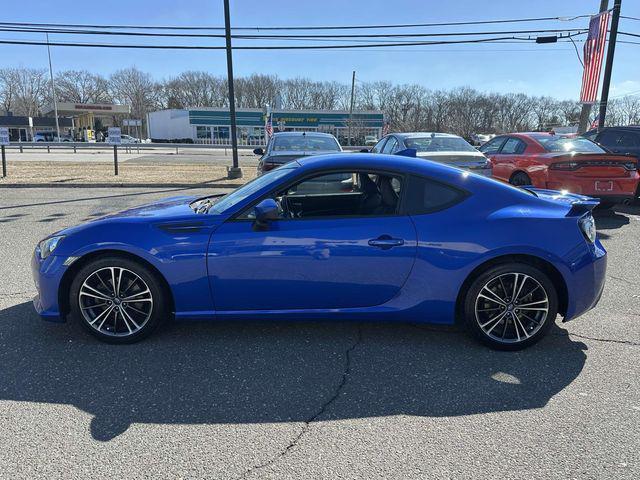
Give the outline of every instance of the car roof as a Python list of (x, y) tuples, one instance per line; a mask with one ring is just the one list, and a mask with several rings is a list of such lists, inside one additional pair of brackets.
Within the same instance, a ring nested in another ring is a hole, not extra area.
[(272, 137), (284, 137), (288, 136), (292, 137), (309, 136), (322, 137), (326, 137), (335, 139), (335, 137), (331, 134), (320, 132), (277, 132), (272, 135)]
[(436, 137), (461, 138), (457, 135), (445, 133), (433, 132), (406, 132), (402, 133), (394, 133), (389, 135), (394, 135), (402, 138), (425, 137), (435, 136)]

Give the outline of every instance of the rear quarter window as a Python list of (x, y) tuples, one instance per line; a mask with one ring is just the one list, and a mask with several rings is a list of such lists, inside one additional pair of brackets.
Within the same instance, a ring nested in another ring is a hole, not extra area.
[(406, 203), (407, 214), (416, 215), (431, 213), (443, 210), (451, 207), (463, 201), (469, 194), (465, 191), (456, 187), (437, 181), (423, 177), (412, 176), (408, 180)]

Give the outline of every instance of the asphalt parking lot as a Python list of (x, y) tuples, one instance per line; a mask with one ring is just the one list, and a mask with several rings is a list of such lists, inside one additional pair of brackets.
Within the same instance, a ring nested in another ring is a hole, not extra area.
[(49, 233), (91, 217), (161, 197), (189, 192), (184, 190), (58, 188), (54, 189), (10, 189), (0, 190), (0, 478), (16, 478), (262, 478), (639, 478), (640, 470), (640, 207), (597, 214), (598, 231), (610, 255), (607, 285), (599, 307), (579, 319), (553, 328), (550, 336), (528, 350), (516, 353), (487, 351), (457, 330), (410, 325), (351, 323), (244, 323), (170, 324), (143, 343), (126, 346), (104, 345), (85, 335), (76, 324), (46, 324), (34, 313), (30, 300), (35, 293), (28, 264), (35, 243)]

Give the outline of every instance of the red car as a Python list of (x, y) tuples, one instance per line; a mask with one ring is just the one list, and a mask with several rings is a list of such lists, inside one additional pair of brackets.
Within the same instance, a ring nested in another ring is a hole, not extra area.
[(586, 138), (548, 133), (516, 133), (498, 136), (481, 146), (480, 150), (490, 159), (493, 165), (493, 176), (517, 186), (530, 185), (537, 188), (567, 191), (600, 198), (602, 206), (611, 206), (618, 203), (628, 204), (635, 198), (639, 182), (638, 159), (630, 156), (610, 153)]

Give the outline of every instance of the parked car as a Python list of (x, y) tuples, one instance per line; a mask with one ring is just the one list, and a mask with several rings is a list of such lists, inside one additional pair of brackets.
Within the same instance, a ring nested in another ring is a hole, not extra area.
[(582, 136), (597, 143), (614, 153), (625, 154), (631, 155), (640, 158), (640, 126), (623, 126), (619, 127), (605, 127), (599, 133), (597, 129), (586, 132)]
[(415, 149), (417, 157), (427, 159), (465, 169), (487, 176), (492, 176), (491, 164), (485, 156), (461, 137), (452, 134), (428, 132), (418, 132), (416, 133), (393, 133), (384, 137), (371, 149), (371, 153), (381, 153), (394, 154), (406, 149)]
[(366, 135), (364, 141), (364, 145), (368, 145), (372, 146), (376, 144), (378, 142), (378, 138), (374, 135)]
[(637, 160), (628, 156), (610, 153), (586, 138), (548, 133), (518, 133), (497, 136), (479, 149), (492, 160), (494, 176), (517, 186), (532, 186), (542, 188), (567, 191), (599, 198), (603, 207), (609, 207), (619, 203), (628, 203), (633, 200), (639, 181)]
[[(462, 320), (473, 335), (492, 348), (514, 350), (536, 343), (554, 323), (558, 312), (567, 322), (596, 306), (605, 283), (606, 253), (598, 239), (591, 210), (599, 201), (579, 195), (541, 190), (532, 192), (435, 162), (401, 156), (338, 154), (299, 159), (269, 172), (226, 195), (172, 197), (58, 231), (37, 244), (31, 265), (38, 293), (33, 305), (43, 318), (55, 321), (71, 318), (102, 341), (128, 344), (149, 335), (161, 322), (172, 316), (178, 319), (283, 321), (296, 319), (375, 320), (450, 324)], [(307, 182), (325, 183), (322, 179), (338, 173), (353, 178), (349, 191), (304, 193)]]
[(72, 140), (71, 135), (62, 135), (58, 138), (57, 133), (52, 131), (46, 131), (42, 132), (38, 132), (34, 133), (33, 140), (35, 142), (71, 142)]
[(272, 135), (265, 149), (257, 148), (253, 150), (254, 154), (261, 156), (257, 168), (259, 177), (264, 173), (296, 159), (308, 156), (330, 153), (342, 152), (342, 149), (336, 138), (331, 134), (315, 132), (279, 132)]

